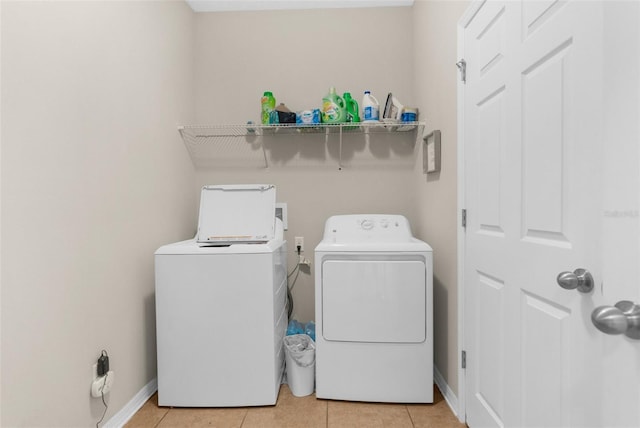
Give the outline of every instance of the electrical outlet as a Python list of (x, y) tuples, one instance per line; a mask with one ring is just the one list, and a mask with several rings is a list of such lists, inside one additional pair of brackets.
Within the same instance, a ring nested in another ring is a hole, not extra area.
[(106, 394), (108, 394), (112, 388), (115, 377), (115, 372), (109, 369), (109, 358), (107, 353), (104, 349), (97, 361), (97, 362), (92, 365), (92, 376), (91, 393), (92, 397), (99, 398)]
[(276, 217), (281, 219), (283, 224), (283, 228), (285, 231), (288, 230), (288, 222), (287, 207), (287, 203), (280, 203), (276, 202)]
[(100, 398), (104, 394), (108, 394), (112, 387), (115, 379), (115, 375), (114, 371), (108, 371), (106, 375), (98, 377), (93, 381), (91, 389), (91, 393), (92, 397), (96, 398)]
[(294, 238), (295, 244), (295, 248), (296, 252), (299, 246), (300, 248), (300, 252), (304, 252), (304, 237), (296, 237)]
[(299, 264), (302, 266), (306, 266), (310, 267), (311, 266), (311, 262), (307, 258), (302, 255), (300, 255), (299, 258)]

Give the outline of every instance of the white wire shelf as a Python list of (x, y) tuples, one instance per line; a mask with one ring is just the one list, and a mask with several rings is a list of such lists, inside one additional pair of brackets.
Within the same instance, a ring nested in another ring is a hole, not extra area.
[[(187, 125), (177, 127), (194, 164), (197, 168), (244, 167), (261, 167), (268, 168), (270, 164), (306, 166), (324, 166), (337, 163), (338, 169), (360, 162), (379, 164), (390, 159), (409, 161), (417, 142), (422, 136), (425, 124), (421, 122), (395, 123), (356, 123), (299, 125), (293, 124), (266, 125), (246, 124), (204, 125)], [(393, 146), (394, 150), (386, 150), (384, 155), (379, 149), (381, 144)], [(314, 144), (313, 149), (305, 143)]]

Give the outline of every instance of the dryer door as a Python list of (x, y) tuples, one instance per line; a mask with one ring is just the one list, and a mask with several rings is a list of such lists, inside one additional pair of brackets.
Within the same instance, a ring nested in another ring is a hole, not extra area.
[(426, 337), (426, 267), (424, 261), (418, 260), (325, 260), (322, 265), (322, 334), (325, 340), (332, 341), (400, 343), (417, 343), (424, 342)]

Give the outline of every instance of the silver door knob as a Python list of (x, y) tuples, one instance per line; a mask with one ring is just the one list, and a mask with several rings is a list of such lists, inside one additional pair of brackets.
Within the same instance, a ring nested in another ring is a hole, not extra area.
[(593, 276), (586, 269), (577, 269), (573, 272), (561, 272), (557, 277), (557, 282), (562, 288), (570, 290), (576, 289), (582, 293), (590, 293), (594, 286)]
[(633, 339), (640, 339), (640, 306), (630, 301), (621, 301), (612, 306), (600, 306), (593, 311), (591, 317), (593, 323), (597, 329), (607, 334), (616, 335), (623, 334)]

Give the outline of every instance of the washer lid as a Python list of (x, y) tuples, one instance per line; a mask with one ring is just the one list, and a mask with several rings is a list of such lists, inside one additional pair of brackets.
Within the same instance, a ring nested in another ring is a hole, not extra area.
[(200, 206), (197, 241), (200, 245), (214, 245), (228, 243), (263, 243), (275, 238), (275, 212), (276, 190), (274, 185), (211, 185), (202, 187)]

